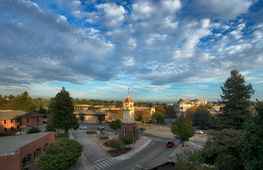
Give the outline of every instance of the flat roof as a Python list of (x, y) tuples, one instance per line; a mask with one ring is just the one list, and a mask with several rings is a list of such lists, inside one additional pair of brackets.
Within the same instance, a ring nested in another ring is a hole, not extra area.
[(41, 133), (29, 134), (16, 136), (0, 137), (0, 156), (3, 156), (17, 153), (18, 148), (19, 148), (37, 139), (50, 133), (52, 132), (43, 132), (45, 133)]

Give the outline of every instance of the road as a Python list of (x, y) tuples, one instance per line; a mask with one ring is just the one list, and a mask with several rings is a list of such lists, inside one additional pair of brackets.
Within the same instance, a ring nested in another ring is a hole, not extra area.
[[(166, 127), (161, 126), (157, 127), (152, 127), (146, 126), (146, 130), (141, 135), (145, 136), (153, 140), (151, 143), (141, 151), (131, 158), (126, 160), (118, 160), (112, 157), (111, 157), (90, 138), (85, 134), (86, 130), (82, 130), (78, 129), (77, 131), (72, 131), (73, 136), (79, 143), (83, 145), (83, 150), (84, 154), (90, 163), (93, 164), (96, 170), (114, 170), (118, 169), (123, 170), (121, 169), (130, 170), (139, 170), (143, 167), (153, 168), (167, 161), (167, 158), (171, 158), (176, 159), (175, 151), (178, 146), (178, 140), (176, 140), (170, 130), (170, 126)], [(188, 143), (194, 143), (190, 150), (192, 151), (201, 149), (202, 145), (206, 142), (206, 137), (202, 134), (195, 134), (195, 136), (191, 138)], [(81, 124), (87, 126), (88, 130), (93, 130), (98, 131), (98, 127), (101, 125), (93, 125)], [(175, 142), (175, 146), (171, 148), (166, 148), (166, 144), (168, 140)], [(105, 131), (109, 132), (116, 132), (110, 128), (107, 124), (103, 124)]]

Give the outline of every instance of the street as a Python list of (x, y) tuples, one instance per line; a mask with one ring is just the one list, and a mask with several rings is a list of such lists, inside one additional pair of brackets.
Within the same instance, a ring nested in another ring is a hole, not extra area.
[[(179, 146), (178, 141), (170, 131), (170, 127), (158, 126), (155, 127), (139, 125), (138, 127), (145, 127), (147, 130), (139, 134), (151, 139), (151, 143), (141, 151), (136, 154), (129, 159), (124, 160), (120, 160), (110, 156), (98, 145), (89, 137), (85, 134), (86, 130), (80, 130), (72, 131), (72, 134), (79, 143), (83, 145), (83, 152), (89, 163), (93, 165), (94, 169), (101, 170), (99, 169), (108, 170), (124, 169), (127, 170), (139, 170), (143, 167), (147, 168), (153, 168), (157, 166), (166, 162), (168, 158), (176, 159), (176, 150)], [(203, 144), (206, 142), (206, 137), (202, 134), (195, 134), (195, 136), (191, 138), (189, 142), (186, 142), (186, 145), (192, 146), (187, 150), (193, 151), (197, 151), (201, 149)], [(90, 130), (98, 131), (99, 125), (82, 124)], [(166, 144), (168, 140), (173, 141), (176, 145), (171, 148), (167, 148)], [(105, 131), (110, 132), (116, 132), (109, 128), (108, 124), (103, 124)]]

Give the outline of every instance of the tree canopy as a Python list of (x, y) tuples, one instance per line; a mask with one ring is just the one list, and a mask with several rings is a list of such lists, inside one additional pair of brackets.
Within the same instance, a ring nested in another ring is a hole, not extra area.
[(227, 78), (227, 79), (222, 87), (221, 85), (222, 92), (221, 99), (220, 103), (225, 105), (223, 108), (223, 114), (219, 114), (218, 116), (219, 120), (219, 125), (220, 129), (226, 128), (241, 129), (242, 129), (242, 125), (247, 117), (248, 117), (250, 113), (251, 112), (246, 109), (250, 106), (250, 102), (249, 100), (251, 96), (252, 95), (253, 95), (255, 91), (253, 89), (251, 84), (245, 85), (245, 80), (244, 75), (240, 74), (238, 70), (232, 70), (231, 72), (231, 76)]
[(159, 123), (159, 121), (163, 121), (165, 118), (165, 116), (163, 115), (164, 114), (158, 111), (157, 111), (153, 114), (153, 118)]
[(182, 143), (183, 148), (184, 146), (184, 142), (189, 140), (190, 137), (194, 136), (195, 130), (195, 129), (192, 125), (192, 123), (190, 119), (190, 118), (184, 116), (184, 113), (182, 113), (182, 114), (179, 119), (178, 118), (175, 122), (175, 125), (172, 125), (171, 131), (175, 136), (176, 139), (181, 139)]
[(68, 135), (68, 129), (69, 129), (73, 128), (74, 130), (78, 129), (79, 125), (78, 120), (74, 114), (74, 108), (69, 92), (65, 90), (65, 87), (63, 87), (61, 91), (56, 95), (52, 104), (51, 105), (53, 113), (53, 116), (52, 123), (56, 128), (60, 128), (65, 130), (66, 131), (66, 135)]
[(82, 155), (83, 146), (76, 141), (72, 139), (68, 139), (64, 138), (59, 140), (58, 140), (48, 145), (47, 149), (44, 155), (40, 156), (40, 159), (37, 164), (40, 169), (58, 170), (62, 170), (68, 168), (73, 165), (77, 163), (78, 158)]
[(116, 130), (116, 134), (117, 134), (117, 130), (121, 128), (121, 120), (118, 119), (109, 123), (109, 127), (114, 130)]
[(160, 112), (164, 114), (166, 113), (166, 110), (162, 107), (158, 107), (157, 106), (156, 111)]
[(214, 123), (212, 121), (212, 117), (209, 113), (209, 112), (205, 106), (204, 105), (200, 105), (199, 107), (194, 114), (194, 116), (192, 120), (193, 124), (193, 126), (200, 126), (201, 129), (205, 129), (206, 130), (210, 128), (214, 127)]
[(186, 117), (190, 118), (192, 120), (194, 116), (194, 114), (199, 107), (198, 106), (195, 106), (188, 108), (186, 113)]

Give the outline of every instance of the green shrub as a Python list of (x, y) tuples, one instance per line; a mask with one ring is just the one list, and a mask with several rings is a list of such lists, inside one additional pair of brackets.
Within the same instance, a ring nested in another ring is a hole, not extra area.
[(97, 132), (94, 131), (86, 131), (87, 134), (93, 134)]
[(109, 146), (113, 147), (111, 148), (121, 149), (123, 145), (123, 142), (114, 138), (113, 139), (109, 141)]
[(7, 131), (6, 132), (0, 133), (0, 137), (3, 136), (11, 136), (12, 135), (11, 132)]
[(62, 170), (68, 168), (73, 165), (77, 163), (78, 158), (82, 155), (83, 146), (76, 141), (72, 139), (63, 138), (61, 139), (48, 145), (47, 149), (44, 155), (40, 156), (40, 158), (37, 165), (40, 169), (49, 170)]
[(30, 131), (29, 129), (27, 133), (28, 134), (37, 133), (41, 132), (38, 127), (31, 127)]
[(52, 125), (47, 125), (46, 128), (45, 132), (46, 130), (46, 132), (51, 131), (56, 132), (56, 130), (54, 126)]
[(101, 136), (100, 139), (108, 139), (108, 136)]

